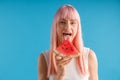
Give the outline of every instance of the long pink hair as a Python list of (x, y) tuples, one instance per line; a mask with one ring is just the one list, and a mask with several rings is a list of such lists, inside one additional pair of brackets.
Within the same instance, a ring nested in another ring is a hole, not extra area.
[(56, 25), (60, 19), (61, 18), (65, 18), (63, 19), (68, 18), (75, 17), (73, 18), (77, 19), (78, 23), (78, 27), (77, 31), (78, 30), (76, 35), (73, 41), (74, 46), (77, 48), (80, 54), (80, 56), (75, 59), (76, 63), (76, 67), (81, 75), (85, 75), (87, 72), (86, 66), (85, 66), (84, 51), (84, 47), (82, 38), (81, 25), (80, 21), (80, 17), (76, 9), (70, 5), (63, 5), (63, 6), (59, 8), (56, 14), (55, 14), (52, 26), (51, 35), (51, 42), (49, 56), (49, 62), (47, 76), (48, 77), (52, 74), (57, 74), (57, 68), (55, 58), (55, 53), (54, 55), (53, 50), (55, 50), (57, 46), (57, 38), (56, 29)]

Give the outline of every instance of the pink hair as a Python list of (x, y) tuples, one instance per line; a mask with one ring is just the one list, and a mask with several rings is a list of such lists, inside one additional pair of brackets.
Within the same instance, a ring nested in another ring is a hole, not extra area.
[(48, 77), (52, 74), (57, 74), (57, 68), (55, 60), (55, 54), (53, 52), (54, 48), (55, 50), (57, 46), (57, 38), (56, 29), (56, 25), (60, 19), (61, 18), (68, 18), (75, 17), (73, 18), (77, 19), (78, 23), (78, 30), (76, 35), (73, 41), (74, 46), (77, 48), (80, 54), (80, 56), (76, 58), (76, 66), (80, 74), (84, 75), (88, 72), (87, 71), (85, 64), (84, 53), (84, 47), (82, 38), (81, 25), (80, 21), (80, 17), (76, 9), (74, 8), (70, 5), (63, 5), (63, 6), (59, 8), (59, 9), (54, 17), (53, 23), (52, 25), (51, 38), (51, 42), (49, 56), (49, 62), (47, 76)]

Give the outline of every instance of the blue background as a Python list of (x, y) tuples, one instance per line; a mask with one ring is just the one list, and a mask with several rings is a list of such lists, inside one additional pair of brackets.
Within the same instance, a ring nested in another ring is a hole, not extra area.
[(120, 1), (118, 0), (93, 0), (89, 1), (85, 0), (47, 0), (40, 1), (34, 0), (23, 0), (19, 1), (13, 0), (9, 1), (5, 0), (1, 0), (0, 3), (0, 80), (37, 80), (38, 78), (38, 67), (37, 69), (38, 57), (41, 52), (49, 49), (50, 39), (50, 33), (53, 17), (55, 13), (60, 6), (64, 4), (70, 4), (74, 6), (78, 11), (80, 13), (82, 25), (83, 35), (84, 42), (85, 46), (89, 47), (94, 50), (97, 56), (99, 65), (99, 80), (120, 80), (120, 41), (120, 35), (119, 37), (120, 31)]

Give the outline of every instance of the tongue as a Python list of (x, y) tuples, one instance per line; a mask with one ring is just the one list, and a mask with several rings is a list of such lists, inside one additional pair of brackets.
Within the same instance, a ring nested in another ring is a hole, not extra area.
[(70, 40), (70, 35), (64, 35), (64, 40)]

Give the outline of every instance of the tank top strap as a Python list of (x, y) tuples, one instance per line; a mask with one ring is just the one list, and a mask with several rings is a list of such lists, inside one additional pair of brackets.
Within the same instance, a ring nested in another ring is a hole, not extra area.
[(48, 67), (49, 61), (49, 52), (48, 51), (44, 51), (42, 54), (44, 55), (47, 65)]
[(91, 48), (84, 47), (84, 54), (86, 63), (88, 63), (88, 57), (90, 49)]

